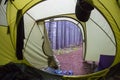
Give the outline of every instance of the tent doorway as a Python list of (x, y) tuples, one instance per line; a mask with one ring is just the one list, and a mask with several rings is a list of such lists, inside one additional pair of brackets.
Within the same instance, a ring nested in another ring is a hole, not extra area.
[[(62, 51), (59, 52), (59, 50), (62, 50), (66, 48), (72, 48), (84, 45), (82, 44), (83, 42), (83, 37), (81, 29), (74, 23), (70, 21), (63, 19), (65, 20), (54, 20), (46, 21), (45, 23), (48, 34), (52, 49), (54, 50), (52, 51), (56, 51), (57, 49), (57, 54), (62, 54)], [(67, 51), (66, 53), (68, 53)], [(64, 51), (63, 52), (64, 54)]]
[(81, 25), (77, 25), (78, 22), (72, 19), (68, 18), (53, 18), (48, 20), (47, 21), (46, 19), (45, 24), (47, 31), (51, 46), (54, 53), (54, 54), (58, 60), (60, 64), (60, 68), (64, 71), (72, 71), (74, 75), (81, 75), (91, 73), (90, 69), (90, 65), (89, 67), (89, 71), (88, 68), (87, 69), (87, 70), (83, 67), (88, 67), (88, 65), (85, 66), (83, 63), (83, 59), (84, 49), (83, 43), (84, 35), (83, 30)]

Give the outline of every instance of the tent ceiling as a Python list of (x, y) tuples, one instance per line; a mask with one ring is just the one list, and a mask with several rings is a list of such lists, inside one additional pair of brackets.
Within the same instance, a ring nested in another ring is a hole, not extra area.
[[(67, 0), (48, 0), (43, 2), (42, 2), (39, 4), (33, 7), (29, 10), (28, 9), (27, 13), (36, 20), (39, 20), (45, 18), (54, 16), (58, 15), (71, 13), (75, 13), (75, 8), (72, 7), (75, 7), (76, 3), (76, 0), (69, 0), (71, 1)], [(66, 6), (63, 6), (64, 5)]]

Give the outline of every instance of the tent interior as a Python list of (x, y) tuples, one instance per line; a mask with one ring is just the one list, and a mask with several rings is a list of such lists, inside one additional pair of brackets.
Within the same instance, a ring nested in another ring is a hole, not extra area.
[[(84, 59), (84, 60), (90, 62), (94, 62), (99, 63), (100, 55), (116, 56), (115, 55), (116, 48), (115, 44), (116, 45), (113, 33), (108, 23), (105, 19), (100, 13), (97, 9), (94, 9), (91, 14), (90, 18), (86, 23), (86, 32), (87, 30), (86, 36), (84, 34), (84, 32), (81, 23), (74, 18), (69, 16), (69, 15), (65, 16), (61, 16), (61, 14), (63, 14), (62, 10), (63, 11), (65, 12), (63, 13), (66, 14), (70, 13), (68, 14), (74, 15), (75, 11), (70, 9), (75, 9), (70, 5), (74, 3), (73, 7), (74, 6), (76, 2), (74, 0), (72, 3), (72, 1), (67, 5), (65, 6), (67, 7), (65, 11), (64, 9), (66, 8), (59, 6), (62, 4), (52, 6), (51, 11), (50, 9), (49, 14), (48, 13), (44, 14), (52, 4), (52, 1), (45, 1), (35, 6), (29, 10), (28, 10), (24, 16), (25, 20), (25, 26), (27, 26), (25, 30), (30, 30), (32, 31), (25, 31), (26, 36), (25, 40), (29, 34), (29, 39), (27, 39), (33, 41), (32, 40), (33, 36), (35, 37), (34, 39), (38, 38), (39, 36), (44, 34), (42, 31), (42, 29), (39, 29), (35, 27), (42, 25), (42, 24), (39, 25), (39, 21), (41, 18), (37, 18), (41, 15), (43, 20), (45, 18), (47, 17), (45, 15), (48, 15), (47, 21), (46, 19), (45, 20), (45, 24), (52, 49), (53, 49), (54, 53), (61, 54), (69, 53), (73, 52), (72, 50), (76, 49), (75, 52), (79, 49), (81, 49), (81, 51), (76, 53), (82, 54), (77, 56), (79, 56), (77, 60), (75, 61), (71, 61), (69, 64), (69, 57), (64, 57), (67, 56), (69, 55), (63, 55), (65, 56), (59, 60), (61, 60), (64, 58), (66, 58), (67, 63), (64, 61), (61, 62), (61, 64), (64, 64), (64, 67), (67, 66), (66, 69), (69, 69), (70, 65), (71, 66), (70, 70), (73, 68), (78, 60), (79, 66), (83, 66), (79, 64), (83, 62), (80, 61)], [(28, 51), (30, 51), (29, 53), (25, 51), (25, 56), (28, 60), (28, 57), (30, 57), (28, 61), (34, 65), (39, 66), (37, 68), (41, 67), (39, 63), (37, 58), (33, 58), (30, 56), (33, 56), (35, 53), (31, 51), (26, 49), (31, 46), (26, 47), (24, 48)], [(85, 37), (87, 37), (87, 43), (86, 40), (83, 44), (84, 37)], [(86, 45), (86, 52), (87, 53), (81, 52), (85, 50), (85, 43)], [(36, 33), (38, 30), (39, 34), (35, 33), (37, 34), (34, 33), (34, 29)], [(50, 6), (44, 6), (45, 4), (49, 4)], [(33, 22), (29, 22), (31, 21), (31, 16), (33, 20)], [(44, 12), (43, 10), (41, 14), (41, 11), (43, 8), (44, 7)], [(29, 41), (26, 45), (30, 45)], [(34, 53), (33, 55), (30, 55), (31, 54), (30, 52)], [(72, 58), (71, 59), (73, 60), (73, 55), (71, 55)], [(75, 63), (75, 64), (72, 65), (71, 62)], [(59, 3), (59, 1), (56, 1), (56, 3)], [(79, 68), (75, 69), (78, 71)], [(79, 72), (82, 71), (80, 68)], [(55, 16), (54, 18), (54, 15), (57, 15), (57, 17)], [(78, 59), (81, 57), (83, 59)], [(39, 43), (40, 43), (40, 39), (38, 42)], [(28, 23), (32, 23), (32, 25), (30, 24)], [(35, 28), (38, 29), (36, 30), (35, 30)], [(79, 33), (77, 32), (78, 30), (79, 32)], [(96, 33), (93, 32), (96, 31)], [(39, 56), (37, 55), (36, 55), (37, 57)], [(57, 13), (60, 12), (62, 13)], [(67, 58), (68, 58), (68, 61), (67, 60)], [(38, 10), (39, 8), (39, 12)], [(31, 29), (30, 28), (31, 25)], [(37, 43), (37, 41), (35, 42)], [(108, 61), (110, 61), (109, 59)], [(77, 64), (76, 66), (78, 66)], [(34, 21), (35, 20), (37, 21)], [(27, 29), (28, 28), (30, 29)], [(109, 46), (111, 47), (108, 47)], [(67, 65), (68, 64), (68, 67)]]
[[(95, 78), (105, 77), (110, 68), (119, 63), (119, 47), (120, 41), (118, 35), (119, 37), (120, 31), (120, 22), (119, 24), (120, 19), (118, 19), (120, 16), (116, 14), (120, 13), (105, 12), (106, 8), (102, 7), (101, 6), (99, 1), (87, 0), (89, 1), (82, 0), (80, 1), (87, 2), (93, 6), (95, 8), (91, 11), (89, 19), (86, 21), (81, 21), (77, 18), (75, 10), (76, 4), (78, 0), (35, 0), (31, 1), (29, 0), (25, 1), (9, 0), (1, 0), (0, 9), (0, 55), (0, 65), (4, 65), (10, 62), (20, 63), (24, 63), (36, 69), (40, 70), (40, 72), (42, 76), (49, 75), (48, 80), (49, 80), (51, 76), (51, 79), (64, 80), (62, 79), (69, 80), (75, 79), (73, 80), (85, 79), (94, 80), (93, 78), (97, 79)], [(49, 67), (49, 57), (53, 57), (59, 69), (55, 69), (54, 71), (45, 69)], [(120, 12), (120, 10), (118, 6), (120, 2), (120, 0), (111, 0), (111, 4), (107, 4), (109, 10), (110, 5), (114, 6), (113, 11), (115, 7), (116, 8), (115, 12)], [(103, 5), (106, 5), (108, 1), (106, 0), (100, 3)], [(111, 19), (111, 17), (112, 13), (115, 17), (115, 21), (113, 15)], [(59, 77), (61, 77), (57, 79), (55, 76)], [(21, 4), (17, 4), (21, 2), (23, 3)], [(115, 15), (119, 16), (117, 18)], [(36, 71), (38, 74), (40, 73)], [(113, 1), (114, 4), (112, 4)], [(63, 79), (60, 78), (63, 77)], [(63, 5), (65, 6), (60, 6)], [(48, 79), (43, 79), (46, 80)]]

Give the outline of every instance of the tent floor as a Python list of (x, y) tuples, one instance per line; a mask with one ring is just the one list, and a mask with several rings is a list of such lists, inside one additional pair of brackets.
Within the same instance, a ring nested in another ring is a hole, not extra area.
[(60, 62), (60, 66), (62, 67), (59, 67), (63, 70), (67, 70), (65, 71), (70, 70), (72, 70), (74, 75), (82, 75), (89, 74), (93, 72), (94, 72), (93, 67), (93, 65), (91, 63), (85, 62), (83, 60), (82, 46), (77, 46), (79, 47), (65, 49), (64, 51), (62, 50), (57, 52), (59, 53), (56, 53), (56, 56), (59, 62)]

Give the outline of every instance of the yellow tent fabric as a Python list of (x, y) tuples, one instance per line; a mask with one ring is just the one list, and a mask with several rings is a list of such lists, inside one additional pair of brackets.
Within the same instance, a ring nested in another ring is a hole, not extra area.
[(2, 26), (0, 26), (0, 44), (1, 42), (0, 47), (0, 58), (1, 62), (0, 60), (0, 65), (4, 65), (10, 62), (16, 62), (21, 63), (25, 62), (27, 64), (29, 63), (25, 60), (19, 60), (21, 61), (17, 60), (15, 53), (15, 48), (13, 46), (10, 36), (10, 34), (8, 34), (8, 27)]
[[(7, 5), (7, 15), (8, 27), (0, 26), (0, 62), (1, 60), (0, 65), (3, 65), (7, 63), (12, 61), (13, 62), (21, 62), (29, 64), (28, 63), (26, 60), (24, 60), (20, 61), (16, 59), (15, 53), (16, 45), (16, 36), (17, 26), (20, 20), (20, 19), (25, 12), (33, 6), (38, 3), (43, 1), (45, 0), (8, 0)], [(120, 17), (119, 12), (120, 14), (120, 9), (116, 0), (87, 0), (87, 1), (101, 12), (108, 22), (114, 34), (116, 43), (116, 54), (115, 59), (111, 67), (115, 65), (120, 62)], [(78, 80), (82, 79), (87, 80), (95, 80), (99, 78), (100, 77), (104, 77), (109, 70), (109, 68), (106, 69), (92, 74), (87, 75), (69, 76), (63, 76), (63, 79), (68, 80)], [(51, 55), (50, 47), (45, 48), (47, 46), (44, 46), (44, 47), (47, 53), (48, 54), (47, 50), (50, 51), (50, 53), (49, 55)], [(8, 31), (10, 30), (10, 34), (7, 34), (7, 30)], [(90, 2), (93, 1), (93, 3)], [(49, 43), (48, 40), (47, 43)], [(9, 30), (8, 29), (9, 26)]]

